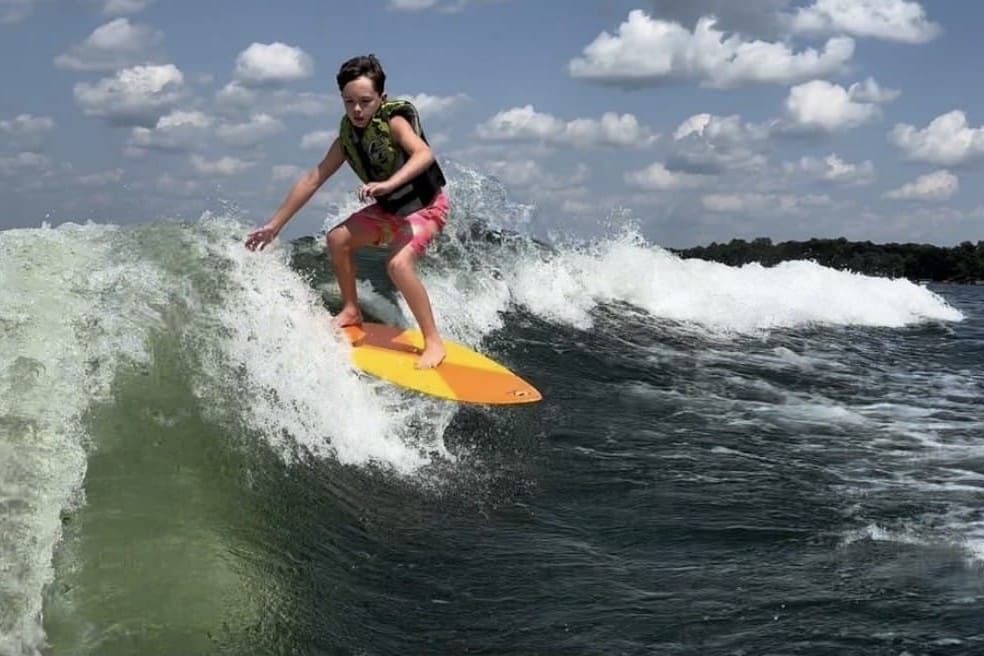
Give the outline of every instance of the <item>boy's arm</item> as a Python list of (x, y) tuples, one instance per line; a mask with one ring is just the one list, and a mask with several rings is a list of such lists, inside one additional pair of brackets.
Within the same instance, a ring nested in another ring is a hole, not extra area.
[(304, 206), (329, 177), (335, 173), (345, 161), (344, 153), (337, 137), (319, 164), (305, 174), (294, 183), (281, 205), (266, 224), (251, 231), (245, 241), (245, 246), (250, 250), (255, 250), (258, 246), (261, 250), (277, 236), (284, 226), (300, 208)]
[(272, 228), (279, 232), (282, 228), (310, 199), (313, 195), (341, 166), (346, 160), (339, 139), (335, 138), (325, 156), (318, 165), (307, 172), (295, 182), (281, 205), (268, 222), (267, 226)]

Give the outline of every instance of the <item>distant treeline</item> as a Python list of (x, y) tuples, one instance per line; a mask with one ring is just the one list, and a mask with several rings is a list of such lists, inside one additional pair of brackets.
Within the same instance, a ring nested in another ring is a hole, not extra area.
[(707, 246), (672, 250), (682, 257), (703, 259), (738, 266), (754, 262), (769, 266), (790, 260), (811, 260), (828, 267), (871, 275), (934, 281), (964, 283), (984, 282), (984, 241), (973, 242), (965, 241), (954, 247), (942, 247), (928, 244), (898, 243), (876, 244), (869, 241), (855, 242), (843, 238), (833, 239), (812, 239), (808, 241), (789, 241), (774, 243), (768, 238), (758, 238), (749, 242), (741, 239), (734, 239), (727, 243), (712, 243)]

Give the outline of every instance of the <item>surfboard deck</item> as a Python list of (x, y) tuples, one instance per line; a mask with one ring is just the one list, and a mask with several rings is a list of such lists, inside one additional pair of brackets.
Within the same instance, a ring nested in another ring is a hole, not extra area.
[(536, 388), (497, 362), (461, 344), (445, 339), (446, 358), (434, 369), (416, 369), (415, 365), (424, 343), (420, 331), (376, 323), (364, 323), (343, 329), (353, 347), (352, 356), (354, 364), (362, 371), (415, 391), (460, 402), (483, 404), (520, 404), (540, 401), (543, 397)]

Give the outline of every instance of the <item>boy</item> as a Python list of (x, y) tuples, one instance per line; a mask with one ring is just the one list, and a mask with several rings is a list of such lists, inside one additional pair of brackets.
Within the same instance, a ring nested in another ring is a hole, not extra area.
[(416, 364), (418, 368), (436, 368), (445, 358), (445, 347), (436, 327), (428, 295), (415, 271), (415, 264), (435, 235), (442, 230), (449, 210), (447, 198), (442, 189), (446, 182), (422, 131), (416, 109), (407, 100), (387, 100), (384, 92), (385, 74), (375, 55), (354, 57), (342, 65), (336, 79), (345, 107), (339, 133), (321, 162), (297, 181), (267, 224), (250, 232), (244, 245), (251, 250), (262, 249), (274, 239), (288, 221), (335, 172), (347, 161), (363, 183), (358, 192), (360, 200), (376, 200), (372, 204), (358, 211), (327, 233), (327, 244), (344, 304), (334, 321), (337, 327), (360, 324), (363, 318), (357, 302), (353, 251), (363, 246), (390, 244), (391, 253), (387, 262), (387, 272), (406, 300), (423, 335), (424, 347)]

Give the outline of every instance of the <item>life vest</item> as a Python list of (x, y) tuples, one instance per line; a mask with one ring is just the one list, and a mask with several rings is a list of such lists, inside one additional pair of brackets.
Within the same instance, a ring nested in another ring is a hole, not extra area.
[[(361, 129), (355, 127), (346, 114), (342, 118), (339, 131), (340, 141), (348, 163), (363, 182), (385, 181), (407, 162), (408, 156), (392, 137), (389, 117), (396, 115), (404, 117), (419, 137), (426, 143), (426, 138), (421, 127), (417, 110), (408, 100), (394, 99), (384, 101), (365, 128)], [(403, 186), (384, 196), (375, 198), (382, 208), (397, 215), (405, 216), (430, 204), (438, 192), (446, 183), (443, 173), (435, 160), (425, 171)]]

